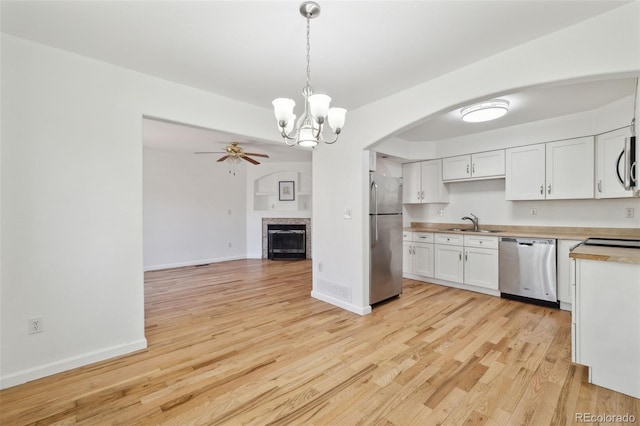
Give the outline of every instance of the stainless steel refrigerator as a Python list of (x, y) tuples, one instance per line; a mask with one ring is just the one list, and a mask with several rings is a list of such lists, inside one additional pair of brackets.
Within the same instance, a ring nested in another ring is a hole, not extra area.
[(400, 178), (387, 177), (370, 173), (370, 210), (369, 214), (370, 228), (370, 270), (369, 303), (373, 304), (398, 295), (402, 293), (402, 257), (403, 253), (402, 246), (402, 182)]

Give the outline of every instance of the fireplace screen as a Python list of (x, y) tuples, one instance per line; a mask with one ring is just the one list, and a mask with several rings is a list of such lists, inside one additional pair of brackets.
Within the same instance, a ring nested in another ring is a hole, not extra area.
[(268, 234), (268, 259), (306, 259), (306, 225), (279, 225), (268, 225), (267, 236)]

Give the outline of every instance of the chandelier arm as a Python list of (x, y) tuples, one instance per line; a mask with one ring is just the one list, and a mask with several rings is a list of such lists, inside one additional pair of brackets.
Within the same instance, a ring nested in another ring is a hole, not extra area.
[(281, 135), (285, 141), (285, 142), (288, 140), (296, 140), (297, 138), (297, 132), (292, 136), (288, 135), (285, 130), (284, 127), (281, 127)]
[(324, 133), (319, 136), (319, 140), (321, 140), (325, 143), (328, 144), (332, 144), (336, 142), (338, 140), (340, 131), (339, 130), (335, 133), (335, 137), (333, 139), (329, 140), (325, 139), (324, 135), (325, 135)]

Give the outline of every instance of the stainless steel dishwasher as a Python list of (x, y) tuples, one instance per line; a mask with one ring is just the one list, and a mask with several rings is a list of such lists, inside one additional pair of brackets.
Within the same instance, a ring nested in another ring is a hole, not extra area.
[(499, 288), (502, 297), (514, 299), (554, 307), (559, 307), (557, 296), (556, 267), (556, 239), (549, 239), (501, 237), (499, 245)]

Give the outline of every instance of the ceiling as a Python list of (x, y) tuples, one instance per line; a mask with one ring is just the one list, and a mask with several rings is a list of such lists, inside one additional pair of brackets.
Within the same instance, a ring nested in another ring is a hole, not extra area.
[[(300, 99), (305, 80), (305, 21), (298, 13), (299, 1), (3, 1), (0, 18), (2, 32), (201, 89), (270, 109), (271, 101), (278, 96)], [(311, 76), (314, 89), (334, 96), (332, 104), (352, 110), (518, 45), (616, 8), (631, 1), (525, 1), (336, 1), (324, 0), (320, 17), (311, 21)], [(434, 140), (591, 109), (633, 93), (633, 83), (631, 79), (538, 89), (502, 96), (512, 102), (513, 113), (491, 124), (462, 127), (454, 111), (426, 119), (423, 123), (394, 137), (411, 141)], [(204, 129), (184, 128), (170, 129), (170, 123), (154, 124), (172, 135), (145, 142), (170, 149), (199, 150), (206, 139), (223, 146), (231, 139), (247, 142), (242, 136), (211, 132), (205, 136)], [(197, 139), (193, 146), (189, 146), (186, 134)], [(286, 149), (283, 155), (296, 155), (297, 149)], [(180, 142), (170, 148), (171, 140)]]

